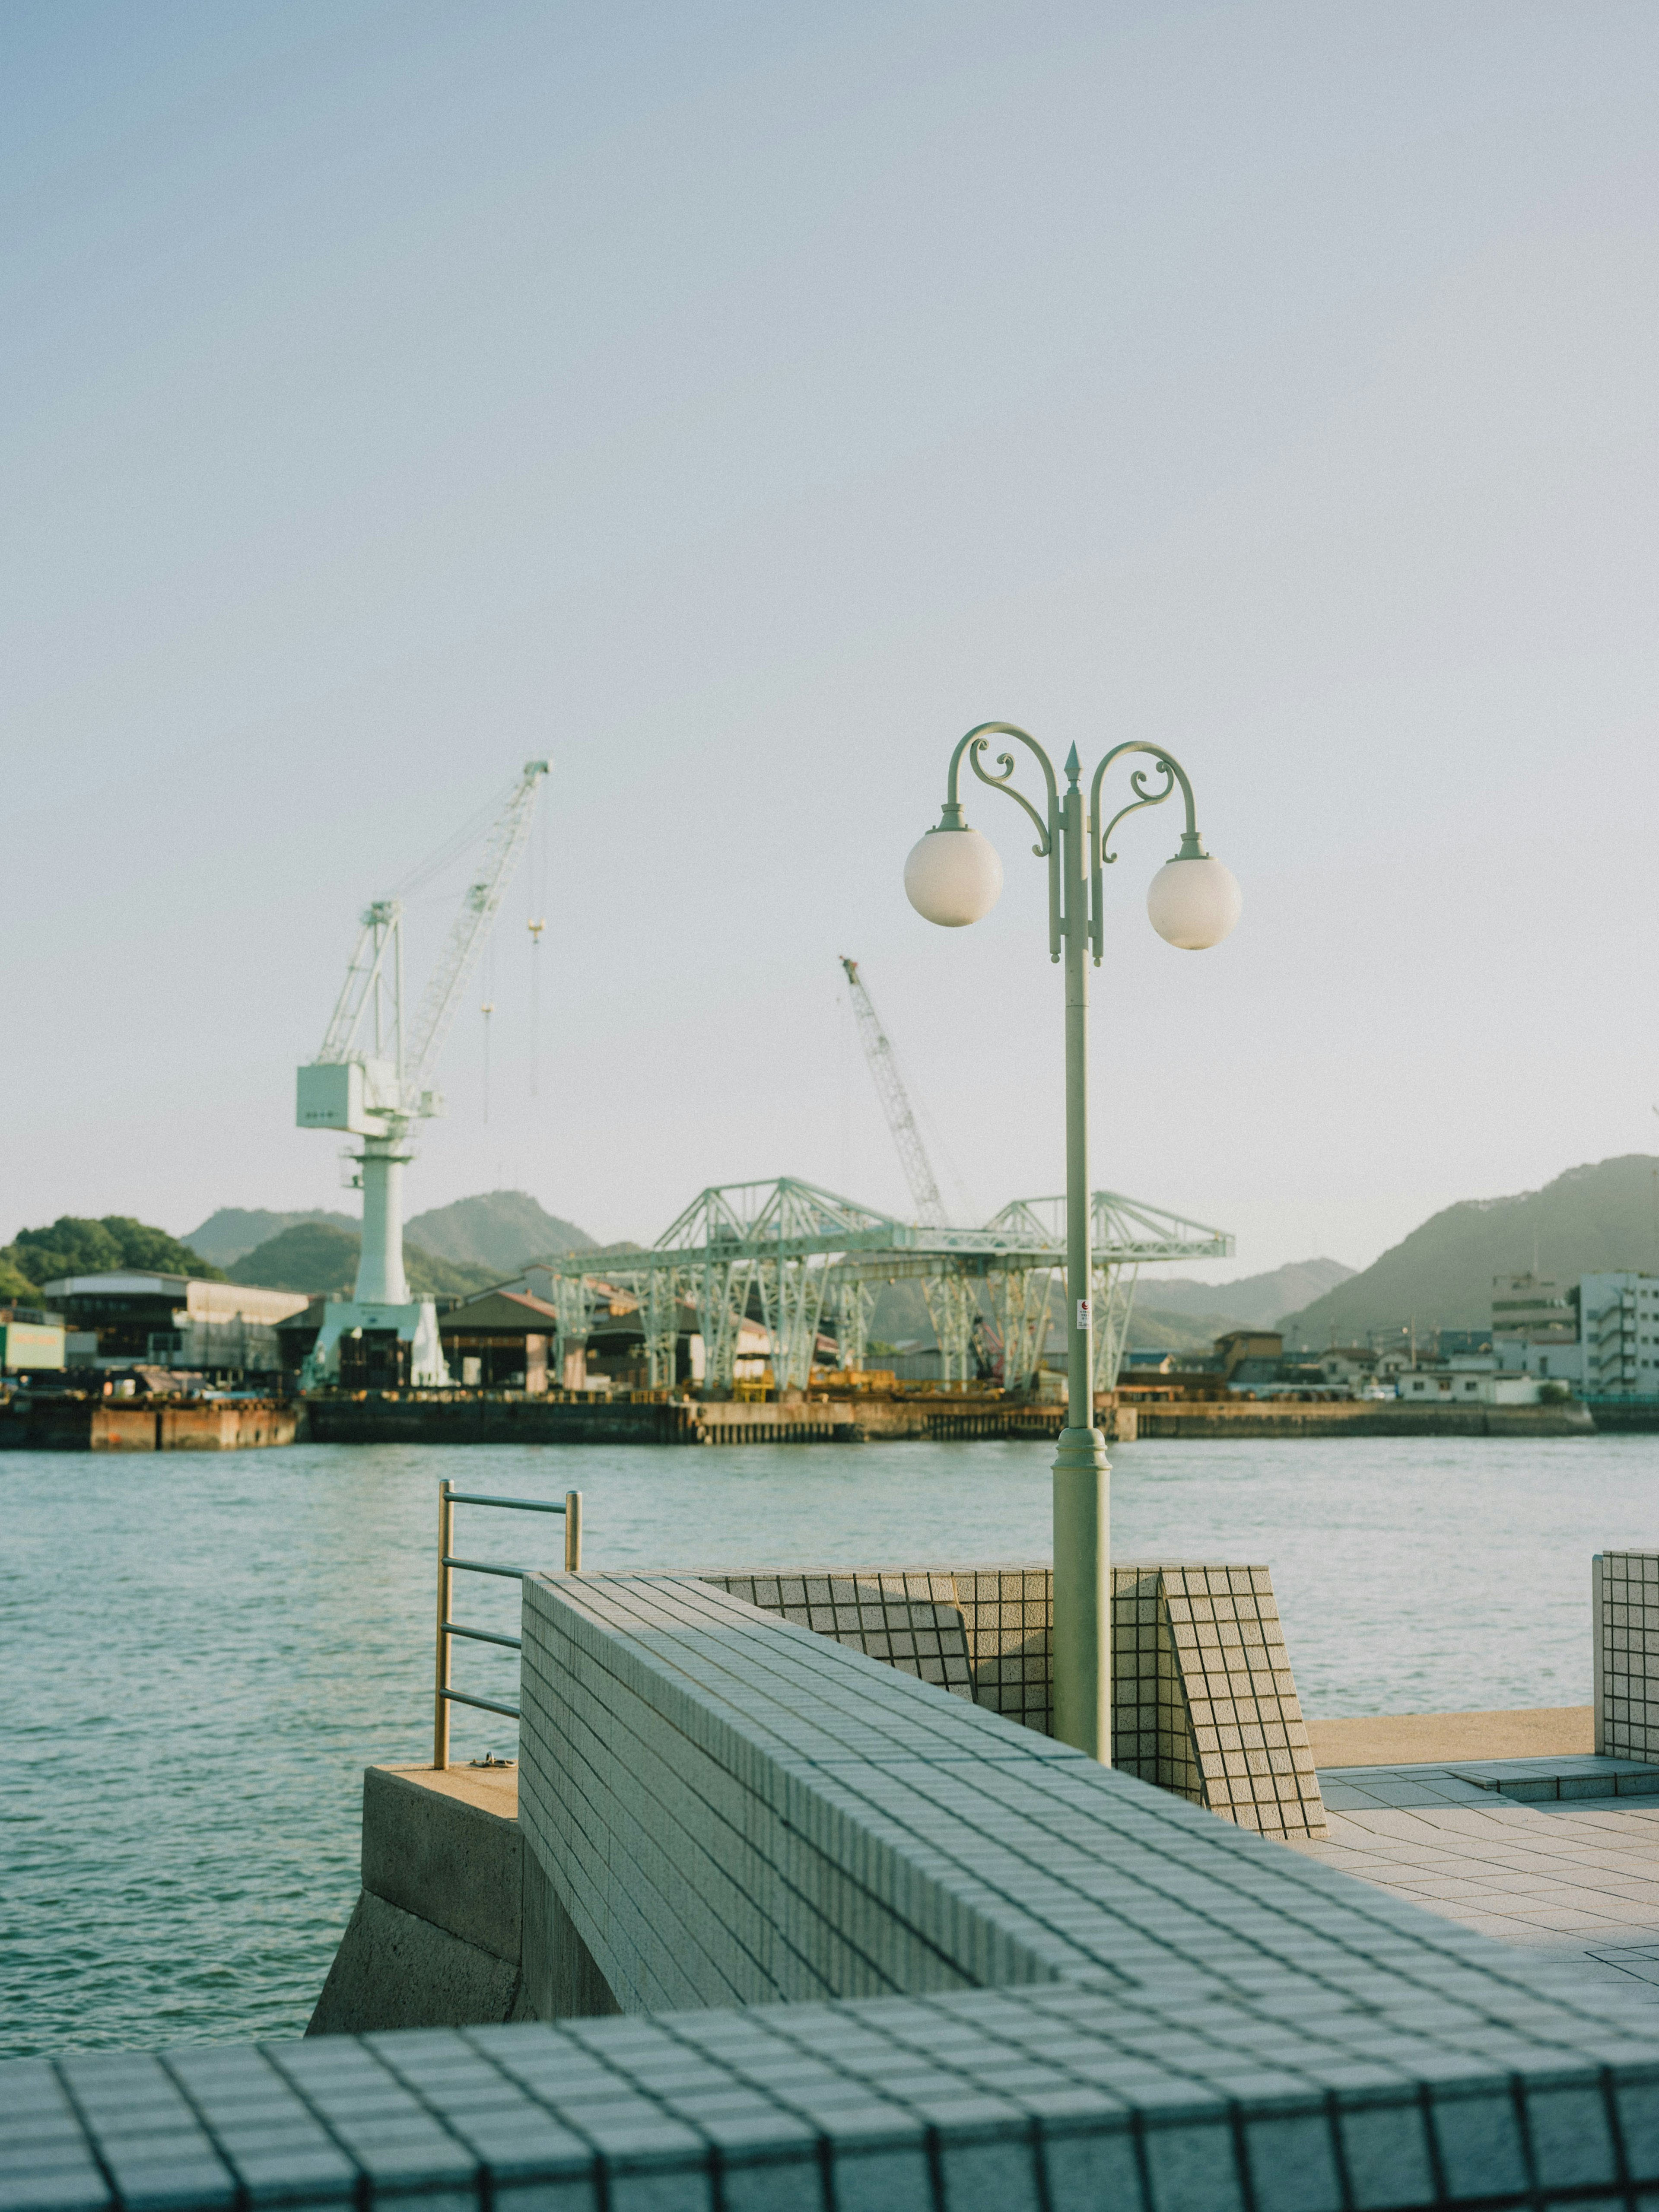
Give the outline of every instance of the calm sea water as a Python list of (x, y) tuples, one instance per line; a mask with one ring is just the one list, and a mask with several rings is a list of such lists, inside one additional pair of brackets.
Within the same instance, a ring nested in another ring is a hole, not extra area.
[[(0, 1630), (8, 1742), (0, 1776), (0, 2054), (301, 2033), (355, 1898), (362, 1766), (429, 1759), (436, 1480), (531, 1498), (585, 1492), (586, 1565), (962, 1563), (1042, 1556), (1048, 1550), (1048, 1452), (1040, 1445), (992, 1443), (828, 1449), (327, 1449), (122, 1459), (21, 1453), (0, 1456)], [(1265, 1561), (1272, 1566), (1305, 1709), (1316, 1715), (1586, 1703), (1591, 1695), (1587, 1584), (1595, 1548), (1659, 1539), (1659, 1437), (1587, 1440), (1139, 1443), (1117, 1450), (1112, 1512), (1117, 1555)], [(461, 1523), (462, 1552), (524, 1566), (561, 1559), (561, 1522), (476, 1510)], [(515, 1658), (478, 1645), (458, 1652), (457, 1686), (513, 1698)], [(460, 1618), (514, 1628), (517, 1586), (469, 1577)], [(458, 1720), (456, 1756), (516, 1752), (513, 1723), (476, 1714)]]

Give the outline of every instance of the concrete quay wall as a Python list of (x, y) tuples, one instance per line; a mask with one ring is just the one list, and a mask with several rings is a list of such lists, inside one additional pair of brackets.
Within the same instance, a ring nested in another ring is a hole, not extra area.
[(285, 1444), (295, 1441), (300, 1425), (298, 1408), (279, 1401), (154, 1402), (140, 1400), (74, 1399), (45, 1395), (31, 1399), (15, 1397), (0, 1407), (0, 1448), (128, 1453), (172, 1450), (217, 1451)]
[(307, 2030), (309, 2035), (480, 2023), (532, 2016), (523, 1993), (523, 1850), (517, 1815), (517, 1768), (369, 1767), (364, 1777), (362, 1843), (362, 1891)]
[(1572, 1401), (1530, 1407), (1424, 1407), (1396, 1401), (1334, 1401), (1317, 1404), (1275, 1401), (1206, 1401), (1187, 1403), (1141, 1402), (1135, 1409), (1139, 1435), (1144, 1438), (1232, 1438), (1250, 1439), (1346, 1437), (1480, 1437), (1592, 1436), (1597, 1425), (1586, 1407)]
[[(310, 1440), (341, 1443), (638, 1443), (697, 1445), (794, 1443), (855, 1443), (870, 1440), (944, 1440), (988, 1437), (1052, 1440), (1064, 1424), (1064, 1409), (970, 1395), (760, 1403), (688, 1401), (647, 1402), (466, 1393), (406, 1394), (317, 1394), (303, 1401)], [(1133, 1437), (1134, 1416), (1108, 1407), (1099, 1416), (1109, 1437), (1126, 1441)]]
[[(1052, 1442), (1065, 1423), (1064, 1408), (973, 1396), (769, 1402), (582, 1401), (458, 1392), (453, 1394), (318, 1395), (304, 1401), (307, 1432), (313, 1441), (343, 1443), (639, 1443), (723, 1445), (786, 1443), (852, 1444), (872, 1440), (961, 1440), (988, 1437)], [(1267, 1439), (1364, 1436), (1591, 1436), (1595, 1426), (1585, 1407), (1573, 1403), (1525, 1407), (1433, 1408), (1377, 1402), (1202, 1402), (1100, 1406), (1096, 1417), (1109, 1442), (1127, 1443), (1139, 1437)]]

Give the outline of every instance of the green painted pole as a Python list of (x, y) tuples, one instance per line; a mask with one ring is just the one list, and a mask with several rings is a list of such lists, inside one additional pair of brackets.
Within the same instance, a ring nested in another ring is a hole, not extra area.
[(1112, 1759), (1109, 1500), (1109, 1470), (1102, 1435), (1093, 1421), (1093, 1355), (1091, 1199), (1088, 1153), (1087, 1077), (1089, 830), (1074, 747), (1066, 761), (1067, 787), (1061, 804), (1062, 935), (1066, 999), (1066, 1224), (1067, 1425), (1060, 1433), (1053, 1473), (1054, 1566), (1052, 1647), (1054, 1735), (1107, 1765)]

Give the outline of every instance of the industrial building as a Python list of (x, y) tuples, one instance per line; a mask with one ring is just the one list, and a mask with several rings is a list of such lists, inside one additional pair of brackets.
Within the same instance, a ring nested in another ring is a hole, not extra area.
[(443, 1353), (452, 1380), (465, 1388), (521, 1389), (534, 1395), (544, 1395), (549, 1387), (549, 1352), (558, 1329), (558, 1315), (552, 1305), (521, 1290), (499, 1289), (482, 1294), (439, 1316), (439, 1330)]
[(43, 1292), (75, 1334), (94, 1340), (95, 1347), (70, 1352), (72, 1362), (102, 1368), (140, 1364), (202, 1374), (278, 1373), (283, 1363), (276, 1326), (307, 1306), (305, 1294), (239, 1285), (169, 1273), (125, 1271), (60, 1279), (43, 1286)]
[(37, 1309), (17, 1306), (0, 1306), (0, 1371), (10, 1374), (63, 1370), (66, 1363), (66, 1335), (62, 1316)]

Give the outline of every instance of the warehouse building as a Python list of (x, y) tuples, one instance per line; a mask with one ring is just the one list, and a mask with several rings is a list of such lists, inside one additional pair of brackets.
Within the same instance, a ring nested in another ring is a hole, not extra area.
[(119, 1271), (61, 1279), (43, 1286), (44, 1294), (64, 1316), (70, 1330), (96, 1338), (89, 1364), (102, 1368), (140, 1364), (199, 1373), (277, 1373), (283, 1364), (276, 1325), (307, 1306), (304, 1294), (211, 1281), (171, 1273)]

